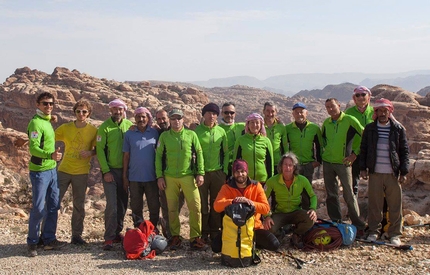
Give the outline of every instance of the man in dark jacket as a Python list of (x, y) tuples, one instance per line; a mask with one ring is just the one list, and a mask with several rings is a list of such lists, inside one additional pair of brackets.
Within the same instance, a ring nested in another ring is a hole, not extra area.
[(362, 137), (360, 153), (360, 176), (367, 180), (369, 174), (368, 195), (368, 206), (369, 212), (368, 219), (369, 233), (368, 240), (374, 241), (378, 238), (381, 228), (381, 222), (383, 218), (383, 199), (385, 195), (388, 206), (388, 213), (391, 225), (389, 226), (388, 235), (392, 244), (397, 245), (402, 244), (399, 238), (402, 234), (402, 193), (401, 184), (405, 182), (409, 166), (409, 150), (407, 142), (405, 129), (392, 115), (394, 108), (392, 103), (388, 100), (383, 98), (376, 101), (374, 105), (374, 122), (367, 125), (363, 133)]

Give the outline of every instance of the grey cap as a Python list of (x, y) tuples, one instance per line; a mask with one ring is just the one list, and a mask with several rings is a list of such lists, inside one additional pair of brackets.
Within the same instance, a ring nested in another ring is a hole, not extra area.
[(182, 117), (183, 117), (183, 113), (182, 110), (178, 109), (172, 109), (169, 113), (169, 117), (170, 117), (174, 115), (178, 115)]

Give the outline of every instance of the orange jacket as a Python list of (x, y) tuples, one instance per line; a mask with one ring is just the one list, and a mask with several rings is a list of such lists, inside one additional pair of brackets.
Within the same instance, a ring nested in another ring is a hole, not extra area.
[(256, 211), (254, 215), (255, 221), (254, 229), (264, 229), (260, 218), (262, 214), (265, 215), (269, 213), (270, 207), (265, 194), (264, 190), (262, 186), (259, 182), (252, 181), (248, 178), (247, 186), (242, 194), (237, 187), (234, 178), (230, 178), (222, 187), (217, 196), (214, 203), (214, 207), (215, 211), (219, 212), (223, 212), (226, 207), (231, 204), (234, 198), (239, 197), (245, 197), (253, 201), (255, 206)]

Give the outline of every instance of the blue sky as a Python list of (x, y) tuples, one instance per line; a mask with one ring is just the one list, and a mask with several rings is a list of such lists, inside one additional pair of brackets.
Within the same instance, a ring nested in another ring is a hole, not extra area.
[(17, 69), (24, 66), (50, 73), (57, 66), (66, 67), (98, 77), (122, 81), (131, 80), (193, 81), (234, 76), (252, 76), (262, 79), (272, 76), (295, 73), (339, 73), (343, 72), (390, 73), (430, 69), (430, 0), (406, 1), (346, 1), (305, 1), (202, 1), (116, 1), (42, 0), (36, 1), (0, 0), (0, 84)]

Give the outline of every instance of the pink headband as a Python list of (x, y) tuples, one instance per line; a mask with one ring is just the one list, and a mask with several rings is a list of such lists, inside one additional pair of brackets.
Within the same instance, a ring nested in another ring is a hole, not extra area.
[(390, 113), (390, 117), (391, 117), (393, 112), (394, 112), (394, 107), (391, 101), (387, 99), (382, 98), (377, 100), (376, 100), (374, 104), (373, 103), (374, 113), (372, 117), (374, 119), (378, 118), (377, 117), (376, 111), (380, 108), (386, 108), (388, 109)]
[(146, 113), (148, 117), (149, 121), (148, 119), (148, 125), (152, 125), (152, 116), (150, 112), (147, 108), (143, 107), (139, 107), (135, 109), (134, 114), (135, 115), (143, 113)]
[(110, 102), (109, 103), (109, 108), (120, 107), (125, 108), (123, 109), (127, 110), (127, 107), (125, 103), (120, 99), (116, 99)]
[(367, 87), (363, 86), (359, 86), (355, 88), (353, 92), (354, 94), (359, 93), (365, 92), (368, 93), (371, 97), (372, 93), (371, 92)]
[(261, 121), (261, 128), (259, 133), (264, 136), (266, 136), (266, 131), (264, 125), (264, 120), (262, 116), (260, 114), (256, 113), (252, 113), (246, 118), (246, 122), (245, 133), (249, 133), (249, 121), (253, 120), (257, 120), (256, 119)]

